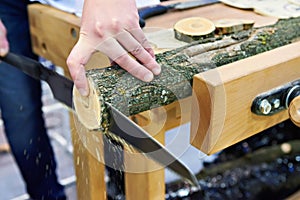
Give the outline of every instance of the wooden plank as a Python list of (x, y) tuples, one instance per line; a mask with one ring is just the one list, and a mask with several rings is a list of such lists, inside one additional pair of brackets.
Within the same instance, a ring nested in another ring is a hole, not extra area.
[[(106, 200), (107, 198), (106, 194), (105, 171), (103, 148), (103, 146), (95, 144), (95, 141), (99, 141), (97, 143), (103, 144), (101, 135), (97, 133), (93, 133), (89, 132), (85, 129), (83, 127), (78, 130), (79, 123), (74, 114), (70, 113), (70, 122), (72, 141), (73, 147), (73, 155), (76, 178), (77, 199), (98, 200)], [(88, 142), (86, 141), (94, 142), (93, 144), (89, 144), (89, 149), (83, 141)], [(100, 149), (97, 154), (94, 152), (96, 149)]]
[(199, 74), (194, 77), (192, 106), (191, 139), (191, 143), (200, 150), (208, 154), (212, 154), (253, 135), (276, 124), (288, 119), (288, 114), (286, 110), (272, 116), (259, 116), (251, 112), (251, 105), (256, 96), (260, 94), (290, 82), (300, 79), (300, 72), (299, 68), (300, 58), (300, 42), (297, 42), (236, 62)]

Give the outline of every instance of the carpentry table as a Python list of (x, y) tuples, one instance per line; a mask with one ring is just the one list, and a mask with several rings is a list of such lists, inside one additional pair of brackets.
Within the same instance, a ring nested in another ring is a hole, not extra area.
[[(135, 121), (162, 143), (164, 143), (164, 134), (168, 130), (186, 123), (191, 122), (191, 143), (199, 149), (208, 154), (214, 153), (280, 122), (288, 119), (288, 112), (284, 111), (273, 116), (267, 117), (254, 115), (248, 108), (254, 97), (258, 94), (286, 83), (300, 78), (300, 70), (296, 70), (297, 63), (300, 63), (299, 42), (274, 50), (208, 71), (195, 76), (193, 85), (194, 91), (193, 96), (173, 103), (169, 105), (141, 113), (133, 117)], [(29, 8), (30, 23), (33, 49), (35, 53), (51, 61), (55, 64), (64, 68), (66, 76), (70, 78), (66, 64), (67, 57), (78, 38), (80, 23), (80, 18), (48, 6), (39, 4), (31, 4)], [(74, 148), (74, 162), (76, 173), (78, 199), (84, 199), (97, 200), (106, 199), (106, 188), (104, 179), (105, 165), (101, 162), (86, 149), (79, 136), (73, 120), (74, 115), (70, 111), (70, 118), (72, 137)], [(182, 18), (196, 16), (204, 17), (213, 20), (227, 18), (238, 18), (254, 20), (257, 27), (275, 23), (277, 19), (258, 15), (251, 11), (241, 10), (218, 3), (213, 5), (182, 11), (169, 12), (146, 20), (146, 27), (172, 28), (173, 24)], [(149, 168), (151, 172), (138, 173), (131, 172), (125, 173), (126, 200), (142, 199), (147, 200), (164, 199), (165, 193), (164, 168), (160, 168), (155, 171), (151, 171), (152, 161), (143, 159), (141, 161), (133, 160), (125, 154), (125, 162), (134, 164), (138, 162), (145, 169)], [(97, 52), (87, 64), (87, 68), (102, 67), (109, 66), (109, 59)], [(275, 76), (266, 84), (256, 85), (256, 78), (263, 80), (266, 75)], [(199, 98), (199, 93), (203, 93), (206, 98)], [(286, 69), (280, 71), (282, 64)], [(213, 80), (217, 74), (217, 81)], [(239, 68), (243, 65), (243, 71)], [(261, 72), (267, 67), (267, 71)], [(199, 113), (194, 111), (200, 109)], [(194, 112), (190, 113), (192, 108)]]

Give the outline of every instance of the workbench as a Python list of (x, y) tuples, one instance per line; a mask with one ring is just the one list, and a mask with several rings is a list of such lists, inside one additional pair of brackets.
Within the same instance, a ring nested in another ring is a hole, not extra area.
[[(30, 23), (33, 49), (35, 53), (51, 61), (56, 65), (63, 67), (65, 71), (65, 75), (70, 78), (66, 62), (69, 53), (77, 41), (80, 27), (80, 18), (48, 6), (39, 4), (31, 4), (29, 8)], [(105, 178), (105, 166), (101, 159), (95, 157), (93, 153), (86, 149), (77, 131), (74, 121), (76, 121), (74, 114), (70, 111), (70, 120), (73, 144), (74, 146), (74, 163), (76, 171), (77, 183), (77, 191), (78, 199), (82, 199), (97, 200), (106, 199)], [(249, 10), (241, 10), (227, 6), (221, 3), (211, 5), (183, 11), (172, 11), (160, 16), (156, 16), (146, 20), (146, 27), (172, 28), (175, 22), (186, 17), (198, 16), (213, 20), (225, 18), (238, 18), (254, 20), (256, 26), (263, 26), (275, 23), (278, 19), (271, 17), (261, 16)], [(191, 104), (196, 104), (192, 97), (190, 97), (166, 106), (141, 113), (133, 117), (137, 123), (160, 142), (164, 143), (164, 135), (166, 131), (191, 121), (195, 116), (191, 114)], [(165, 193), (164, 168), (157, 168), (155, 171), (140, 173), (129, 172), (125, 174), (126, 200), (146, 199), (144, 200), (164, 199)], [(109, 59), (100, 53), (96, 53), (87, 65), (87, 68), (105, 67), (110, 65)], [(260, 130), (269, 127), (289, 118), (287, 112), (284, 112), (270, 119), (267, 125), (259, 127)], [(145, 170), (149, 168), (153, 167), (153, 162), (142, 157), (139, 162)], [(135, 164), (138, 160), (131, 160), (130, 154), (125, 154), (125, 162)], [(219, 70), (222, 75), (230, 72), (230, 64)], [(258, 57), (262, 60), (270, 59), (273, 55), (267, 53)], [(252, 65), (255, 60), (243, 61), (243, 65)], [(300, 75), (298, 72), (293, 75), (293, 79), (299, 79)], [(231, 142), (233, 143), (246, 137), (245, 135)], [(233, 69), (237, 69), (238, 62), (232, 65)], [(298, 49), (300, 45), (298, 44), (292, 49)], [(276, 55), (282, 50), (276, 50)], [(241, 127), (245, 125), (239, 121)], [(293, 57), (298, 58), (298, 54)], [(101, 138), (98, 133), (99, 141)], [(290, 50), (286, 47), (284, 50)], [(228, 80), (234, 77), (230, 76)], [(275, 84), (281, 84), (280, 81)], [(252, 124), (246, 126), (254, 126)]]

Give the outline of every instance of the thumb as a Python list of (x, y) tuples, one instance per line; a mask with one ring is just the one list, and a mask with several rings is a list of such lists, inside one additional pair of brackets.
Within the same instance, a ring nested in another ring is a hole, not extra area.
[(85, 73), (85, 65), (88, 61), (91, 56), (94, 52), (93, 48), (89, 45), (88, 46), (89, 43), (85, 41), (86, 39), (82, 37), (80, 37), (78, 41), (75, 46), (74, 46), (67, 59), (67, 64), (72, 78), (74, 82), (75, 87), (78, 89), (79, 93), (83, 96), (88, 96), (89, 92), (88, 82)]

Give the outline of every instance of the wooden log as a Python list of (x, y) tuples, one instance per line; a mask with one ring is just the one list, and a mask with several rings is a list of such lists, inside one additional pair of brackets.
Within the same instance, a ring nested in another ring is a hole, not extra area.
[[(92, 125), (85, 123), (84, 124), (93, 129), (99, 129), (105, 132), (109, 123), (107, 114), (105, 112), (105, 106), (102, 102), (106, 101), (112, 104), (126, 115), (130, 116), (153, 108), (169, 104), (177, 100), (190, 96), (192, 92), (191, 86), (194, 75), (214, 68), (220, 66), (258, 54), (293, 42), (299, 38), (300, 34), (298, 30), (300, 25), (300, 18), (292, 18), (294, 19), (282, 20), (272, 26), (267, 26), (252, 30), (249, 40), (243, 41), (248, 36), (248, 32), (244, 34), (245, 32), (232, 35), (231, 38), (237, 40), (237, 44), (232, 48), (224, 48), (207, 52), (191, 57), (183, 52), (198, 44), (199, 42), (192, 43), (184, 47), (162, 53), (156, 55), (157, 61), (162, 67), (162, 73), (149, 83), (145, 83), (138, 80), (131, 76), (118, 66), (114, 66), (103, 69), (93, 69), (86, 72), (89, 78), (91, 89), (91, 94), (87, 99), (83, 99), (75, 89), (74, 94), (75, 109), (80, 111), (78, 114), (80, 119), (87, 119), (87, 115), (95, 115), (90, 117), (98, 120)], [(196, 56), (202, 56), (203, 60)]]

